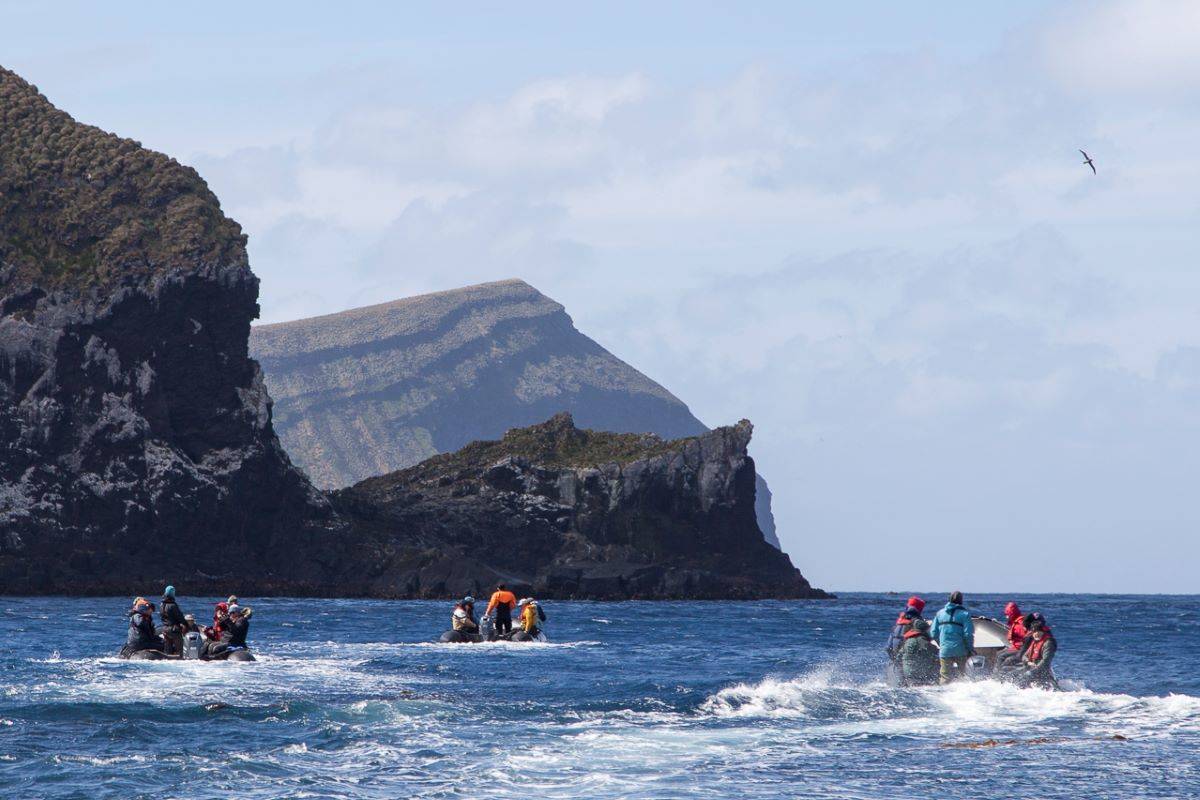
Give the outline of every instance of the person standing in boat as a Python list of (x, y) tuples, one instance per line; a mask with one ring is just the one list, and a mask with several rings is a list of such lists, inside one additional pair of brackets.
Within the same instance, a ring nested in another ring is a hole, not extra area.
[(931, 639), (939, 645), (940, 673), (938, 682), (945, 685), (965, 675), (966, 662), (974, 650), (974, 626), (970, 614), (964, 606), (962, 592), (956, 590), (950, 594), (948, 603), (936, 614), (930, 633)]
[(512, 592), (508, 590), (506, 584), (500, 583), (491, 597), (484, 616), (490, 616), (495, 612), (495, 628), (498, 633), (512, 633), (512, 611), (517, 607), (517, 598)]
[(890, 660), (894, 663), (898, 662), (899, 653), (904, 641), (905, 636), (910, 630), (915, 620), (922, 619), (921, 615), (926, 604), (924, 600), (918, 596), (913, 596), (908, 599), (905, 610), (899, 615), (888, 638), (886, 650)]
[(176, 601), (176, 591), (174, 586), (169, 585), (164, 589), (159, 613), (162, 624), (162, 636), (164, 644), (164, 652), (169, 655), (181, 655), (185, 622), (185, 617)]

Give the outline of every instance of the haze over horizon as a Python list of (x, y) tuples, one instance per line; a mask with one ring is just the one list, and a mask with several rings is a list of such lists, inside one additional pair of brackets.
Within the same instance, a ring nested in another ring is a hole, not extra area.
[[(1200, 162), (1200, 6), (1175, 0), (1091, 3), (1014, 2), (1002, 8), (951, 6), (924, 15), (878, 2), (871, 11), (768, 4), (738, 14), (711, 4), (611, 5), (604, 10), (482, 4), (449, 26), (431, 10), (387, 7), (348, 15), (319, 4), (263, 4), (200, 16), (178, 7), (119, 21), (84, 3), (49, 20), (34, 8), (4, 2), (3, 61), (72, 115), (195, 165), (250, 237), (251, 265), (262, 281), (263, 322), (295, 319), (488, 280), (520, 277), (565, 305), (580, 330), (681, 397), (707, 425), (754, 421), (752, 453), (772, 487), (781, 542), (813, 584), (836, 591), (958, 587), (966, 591), (1200, 592), (1194, 570), (1200, 509), (1193, 486), (1200, 440), (1200, 274), (1197, 270)], [(1083, 165), (1078, 147), (1094, 157), (1098, 175)]]

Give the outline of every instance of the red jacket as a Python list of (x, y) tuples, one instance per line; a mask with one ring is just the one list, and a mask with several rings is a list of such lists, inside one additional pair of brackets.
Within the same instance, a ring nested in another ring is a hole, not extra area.
[(1009, 648), (1012, 650), (1018, 650), (1021, 648), (1027, 633), (1024, 623), (1024, 619), (1018, 606), (1011, 602), (1004, 608), (1008, 623), (1008, 636)]

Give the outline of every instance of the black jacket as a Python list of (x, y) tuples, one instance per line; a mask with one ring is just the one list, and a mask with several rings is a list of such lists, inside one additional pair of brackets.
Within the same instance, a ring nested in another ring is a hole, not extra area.
[(162, 648), (162, 643), (155, 631), (152, 617), (136, 612), (131, 612), (129, 616), (129, 626), (127, 638), (127, 648), (132, 651), (158, 649)]
[(246, 641), (249, 625), (249, 620), (244, 618), (235, 620), (231, 617), (223, 626), (220, 638), (220, 643), (232, 646), (247, 646)]
[(162, 598), (160, 613), (160, 617), (164, 627), (175, 627), (181, 629), (185, 624), (184, 614), (175, 600), (175, 598), (167, 596)]

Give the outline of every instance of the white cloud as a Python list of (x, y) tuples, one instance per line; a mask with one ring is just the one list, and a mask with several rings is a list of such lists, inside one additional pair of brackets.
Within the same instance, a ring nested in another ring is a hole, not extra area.
[(1200, 89), (1200, 5), (1190, 0), (1116, 0), (1102, 3), (1074, 3), (1038, 38), (1043, 57), (1051, 73), (1071, 88), (1107, 95), (1114, 91), (1138, 93)]

